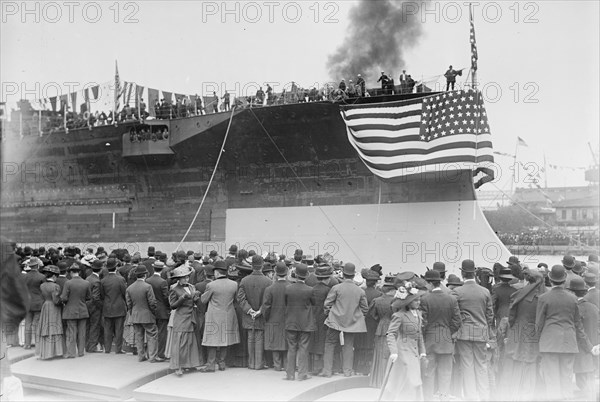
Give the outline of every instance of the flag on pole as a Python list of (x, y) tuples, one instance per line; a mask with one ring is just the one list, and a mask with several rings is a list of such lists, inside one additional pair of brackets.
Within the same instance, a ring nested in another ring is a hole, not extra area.
[(528, 144), (520, 137), (518, 137), (518, 145), (521, 146), (528, 147)]
[(474, 25), (474, 21), (473, 16), (471, 3), (469, 8), (470, 14), (470, 32), (471, 54), (471, 67), (473, 71), (476, 71), (477, 69), (478, 56), (476, 42)]
[(117, 61), (115, 61), (115, 84), (114, 99), (113, 120), (116, 126), (117, 119), (117, 115), (119, 108), (119, 99), (121, 91), (120, 79), (118, 69)]
[(451, 168), (457, 170), (482, 168), (494, 161), (490, 129), (481, 94), (477, 91), (455, 91), (413, 99), (394, 102), (340, 106), (342, 117), (347, 127), (347, 135), (351, 144), (370, 171), (384, 180), (390, 180), (427, 171), (441, 171)]

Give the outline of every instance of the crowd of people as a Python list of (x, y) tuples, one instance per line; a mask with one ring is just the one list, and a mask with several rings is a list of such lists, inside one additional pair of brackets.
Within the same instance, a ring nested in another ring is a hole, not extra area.
[(567, 234), (563, 232), (548, 231), (542, 230), (530, 230), (525, 232), (513, 233), (497, 233), (498, 236), (502, 243), (506, 245), (542, 246), (559, 246), (580, 245), (597, 246), (600, 244), (600, 240), (597, 234), (582, 233), (572, 234)]
[[(74, 358), (90, 353), (132, 353), (141, 362), (159, 363), (169, 360), (169, 367), (179, 376), (190, 370), (210, 373), (230, 367), (246, 367), (252, 370), (271, 369), (284, 372), (282, 379), (304, 381), (315, 375), (326, 377), (368, 375), (371, 387), (381, 388), (383, 400), (449, 400), (456, 398), (471, 400), (571, 399), (576, 392), (585, 397), (598, 397), (598, 255), (590, 255), (586, 263), (566, 254), (561, 265), (528, 267), (513, 256), (505, 264), (497, 263), (491, 268), (478, 267), (469, 259), (461, 263), (461, 276), (447, 274), (444, 262), (437, 262), (421, 276), (409, 271), (386, 275), (380, 264), (358, 270), (354, 264), (333, 260), (330, 255), (308, 256), (298, 249), (291, 259), (273, 252), (260, 255), (231, 245), (227, 256), (178, 251), (170, 256), (149, 246), (147, 256), (121, 249), (108, 253), (102, 248), (82, 251), (74, 247), (38, 249), (3, 243), (3, 282), (12, 281), (2, 315), (3, 338), (12, 347), (34, 348), (37, 359)], [(10, 257), (14, 262), (14, 272), (8, 272)]]

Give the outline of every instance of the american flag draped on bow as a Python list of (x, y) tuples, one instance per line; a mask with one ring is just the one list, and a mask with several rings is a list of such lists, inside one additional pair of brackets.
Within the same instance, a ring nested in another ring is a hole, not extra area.
[(482, 170), (494, 160), (490, 130), (481, 94), (476, 90), (446, 92), (409, 100), (382, 103), (341, 106), (341, 113), (347, 127), (348, 139), (370, 171), (382, 179), (389, 180), (424, 172), (467, 169)]
[(477, 65), (478, 57), (476, 41), (475, 34), (474, 23), (472, 9), (471, 4), (469, 7), (470, 14), (469, 12), (470, 18), (470, 33), (471, 55), (471, 66), (472, 70), (476, 71), (477, 69)]

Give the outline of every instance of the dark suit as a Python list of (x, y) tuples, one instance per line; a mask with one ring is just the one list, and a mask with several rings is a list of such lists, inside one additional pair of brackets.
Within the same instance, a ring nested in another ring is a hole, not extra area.
[(313, 313), (314, 299), (311, 287), (307, 285), (302, 281), (298, 281), (287, 286), (285, 290), (286, 318), (285, 325), (288, 348), (286, 369), (288, 378), (295, 378), (295, 373), (296, 359), (298, 355), (298, 374), (299, 378), (306, 378), (308, 371), (308, 348), (311, 332), (315, 331), (316, 327)]
[(262, 369), (264, 365), (264, 315), (260, 315), (253, 319), (248, 313), (251, 309), (255, 311), (260, 310), (263, 300), (265, 290), (273, 283), (270, 279), (263, 275), (260, 270), (254, 270), (251, 274), (243, 278), (240, 283), (237, 293), (237, 300), (244, 314), (242, 316), (242, 326), (247, 332), (248, 352), (249, 356), (248, 365), (249, 369)]
[(540, 296), (536, 311), (536, 326), (539, 336), (539, 350), (542, 356), (541, 367), (545, 382), (548, 399), (566, 399), (572, 397), (572, 381), (574, 358), (581, 348), (584, 352), (589, 352), (592, 346), (584, 331), (576, 299), (574, 295), (560, 286), (555, 286), (549, 291)]
[(90, 283), (91, 299), (88, 305), (89, 317), (87, 325), (87, 333), (86, 352), (92, 352), (96, 349), (98, 342), (102, 345), (104, 341), (101, 335), (102, 331), (102, 303), (100, 287), (100, 277), (95, 272), (85, 278)]
[(61, 295), (61, 299), (65, 305), (62, 312), (62, 318), (67, 321), (66, 344), (67, 347), (65, 357), (74, 357), (77, 351), (79, 356), (83, 356), (86, 343), (86, 322), (89, 315), (87, 304), (91, 299), (90, 283), (80, 277), (77, 276), (66, 282)]
[(141, 262), (141, 264), (145, 266), (148, 270), (148, 272), (147, 277), (151, 277), (154, 273), (154, 269), (153, 264), (156, 262), (156, 258), (154, 257), (149, 257), (149, 258)]
[(486, 359), (486, 344), (490, 338), (490, 333), (493, 323), (493, 314), (492, 299), (489, 291), (472, 280), (465, 280), (464, 285), (453, 290), (452, 294), (457, 300), (463, 324), (458, 332), (456, 346), (458, 353), (464, 382), (463, 386), (466, 399), (489, 399), (489, 380)]
[(286, 279), (278, 280), (265, 290), (263, 304), (261, 310), (265, 320), (265, 350), (272, 351), (273, 362), (275, 370), (282, 370), (285, 365), (285, 358), (287, 347), (285, 324), (286, 319), (285, 310), (285, 290), (289, 283)]
[(100, 281), (100, 289), (103, 305), (102, 312), (104, 323), (104, 337), (105, 353), (110, 353), (112, 348), (113, 336), (115, 340), (116, 353), (121, 352), (123, 339), (124, 321), (127, 310), (125, 297), (126, 293), (126, 283), (125, 279), (114, 272), (110, 272), (107, 276)]
[(158, 344), (158, 356), (164, 358), (165, 354), (167, 335), (167, 328), (169, 320), (170, 311), (169, 298), (169, 289), (166, 280), (162, 278), (156, 271), (155, 274), (145, 280), (150, 284), (157, 302), (156, 316), (156, 320), (158, 332), (157, 338)]
[(38, 344), (37, 333), (37, 329), (40, 317), (41, 310), (44, 300), (41, 293), (40, 286), (46, 281), (45, 276), (36, 269), (31, 269), (25, 276), (25, 283), (29, 292), (31, 302), (25, 318), (25, 348), (30, 348), (32, 335), (36, 336), (35, 343)]
[(147, 337), (148, 351), (148, 358), (152, 360), (156, 359), (158, 351), (157, 344), (157, 333), (158, 333), (155, 316), (157, 305), (156, 299), (151, 285), (147, 283), (142, 279), (138, 278), (126, 291), (126, 301), (128, 310), (131, 311), (131, 321), (134, 325), (136, 346), (138, 353), (138, 360), (141, 361), (145, 360), (144, 333)]
[(453, 336), (459, 329), (461, 325), (461, 318), (457, 300), (452, 296), (440, 289), (435, 289), (422, 297), (420, 306), (422, 311), (424, 340), (428, 363), (423, 377), (424, 395), (425, 400), (432, 400), (434, 387), (437, 378), (438, 392), (447, 396), (450, 392), (454, 346)]

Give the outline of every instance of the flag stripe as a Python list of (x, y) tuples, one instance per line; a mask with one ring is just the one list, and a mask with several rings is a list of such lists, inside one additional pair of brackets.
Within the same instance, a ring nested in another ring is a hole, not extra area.
[[(385, 140), (390, 140), (389, 142), (385, 141), (372, 141), (354, 140), (357, 146), (364, 150), (396, 150), (406, 148), (428, 149), (427, 144), (422, 141), (418, 135), (407, 137), (403, 137), (401, 141), (391, 141), (394, 139), (382, 138)], [(435, 144), (436, 146), (461, 141), (468, 141), (477, 142), (480, 144), (485, 141), (491, 142), (491, 135), (487, 134), (481, 134), (477, 137), (473, 134), (456, 134), (437, 139)]]
[(480, 150), (486, 148), (492, 148), (492, 144), (491, 141), (475, 142), (469, 142), (465, 141), (463, 142), (459, 142), (441, 145), (427, 149), (412, 148), (392, 149), (379, 149), (377, 150), (361, 149), (361, 153), (366, 156), (375, 157), (388, 157), (403, 156), (430, 155), (440, 151), (444, 151), (459, 148), (471, 148)]

